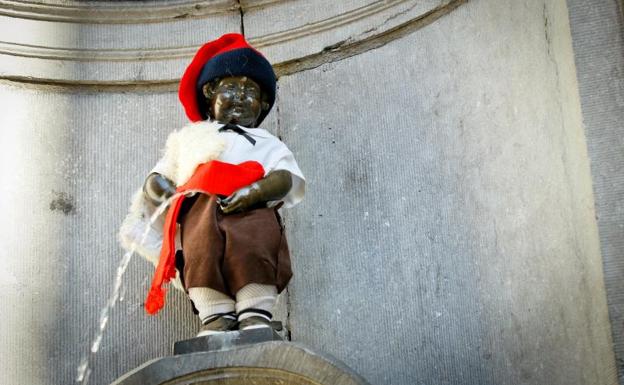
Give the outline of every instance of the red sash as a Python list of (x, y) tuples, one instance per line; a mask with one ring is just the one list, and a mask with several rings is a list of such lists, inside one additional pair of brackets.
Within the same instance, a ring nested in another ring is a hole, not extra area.
[[(192, 190), (199, 190), (208, 194), (229, 196), (235, 191), (260, 179), (264, 176), (264, 170), (260, 162), (250, 161), (235, 165), (214, 160), (198, 166), (193, 175), (187, 183), (177, 188), (177, 192), (182, 193)], [(163, 230), (163, 241), (158, 265), (145, 304), (146, 311), (150, 314), (155, 314), (164, 307), (166, 290), (163, 286), (175, 277), (175, 243), (176, 221), (185, 195), (181, 195), (172, 201), (167, 213)]]

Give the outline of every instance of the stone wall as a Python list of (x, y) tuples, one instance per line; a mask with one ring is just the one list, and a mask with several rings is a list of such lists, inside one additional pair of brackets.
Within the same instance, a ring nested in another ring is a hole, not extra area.
[(589, 2), (574, 0), (568, 0), (569, 8), (584, 123), (587, 139), (592, 172), (596, 205), (596, 215), (599, 229), (609, 310), (620, 383), (624, 385), (624, 310), (624, 219), (624, 138), (623, 134), (624, 110), (624, 19), (622, 3), (602, 0)]
[(566, 1), (316, 1), (212, 1), (192, 2), (98, 3), (53, 2), (37, 5), (15, 1), (0, 7), (0, 28), (8, 38), (1, 43), (0, 94), (6, 111), (1, 118), (0, 141), (5, 144), (1, 206), (4, 213), (0, 307), (8, 309), (0, 329), (0, 354), (7, 383), (49, 384), (75, 382), (78, 365), (87, 357), (91, 384), (104, 384), (153, 357), (169, 354), (172, 342), (192, 336), (198, 326), (182, 293), (172, 291), (167, 309), (156, 317), (147, 317), (141, 307), (152, 268), (138, 257), (131, 260), (122, 282), (120, 299), (112, 310), (97, 353), (88, 354), (113, 285), (122, 253), (114, 237), (131, 195), (156, 160), (168, 132), (186, 122), (175, 92), (177, 79), (198, 45), (227, 31), (241, 31), (273, 61), (280, 76), (277, 105), (264, 125), (292, 148), (308, 180), (306, 201), (285, 214), (296, 276), (278, 308), (292, 339), (337, 356), (374, 384), (616, 384), (615, 370), (587, 148), (583, 128)]

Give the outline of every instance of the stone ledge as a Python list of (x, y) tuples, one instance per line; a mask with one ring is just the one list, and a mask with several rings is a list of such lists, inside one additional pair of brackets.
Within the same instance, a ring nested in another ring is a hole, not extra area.
[(232, 384), (253, 383), (258, 385), (279, 383), (285, 385), (291, 384), (304, 385), (368, 385), (366, 381), (338, 360), (328, 355), (319, 353), (299, 344), (280, 341), (270, 341), (231, 347), (223, 350), (198, 352), (159, 358), (148, 362), (116, 380), (112, 385), (149, 385)]

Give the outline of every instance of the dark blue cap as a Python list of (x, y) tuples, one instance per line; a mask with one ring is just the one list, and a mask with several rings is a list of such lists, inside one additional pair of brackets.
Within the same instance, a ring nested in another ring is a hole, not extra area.
[(202, 89), (205, 84), (217, 78), (237, 76), (247, 76), (256, 82), (267, 96), (267, 101), (269, 104), (269, 109), (262, 111), (257, 122), (258, 126), (268, 114), (274, 103), (276, 91), (276, 76), (271, 65), (268, 60), (252, 48), (241, 48), (224, 52), (213, 57), (204, 65), (201, 71), (196, 84), (196, 93), (198, 100), (198, 105), (201, 113), (205, 120), (209, 117), (206, 109), (206, 105)]

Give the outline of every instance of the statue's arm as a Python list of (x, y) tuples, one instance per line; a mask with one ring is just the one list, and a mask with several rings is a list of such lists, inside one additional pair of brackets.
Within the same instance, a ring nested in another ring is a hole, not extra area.
[(153, 172), (154, 173), (149, 174), (144, 183), (143, 190), (144, 195), (149, 202), (156, 206), (158, 206), (172, 196), (176, 191), (175, 184), (168, 178), (161, 174)]
[(236, 212), (245, 211), (256, 204), (262, 202), (266, 202), (279, 200), (288, 194), (292, 186), (292, 176), (290, 172), (286, 170), (276, 170), (269, 173), (262, 179), (238, 190), (228, 197), (220, 201), (223, 212), (227, 214)]

